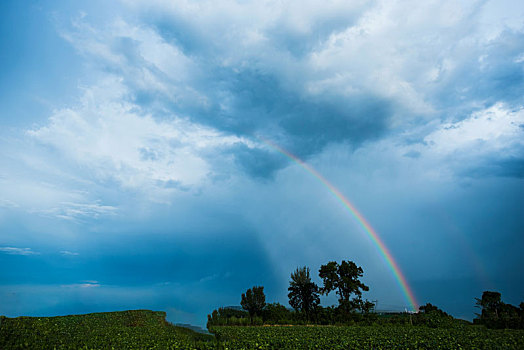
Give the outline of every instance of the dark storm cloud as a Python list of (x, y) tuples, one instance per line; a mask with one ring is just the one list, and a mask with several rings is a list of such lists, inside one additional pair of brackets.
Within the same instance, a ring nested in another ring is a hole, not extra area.
[(255, 148), (250, 148), (243, 144), (238, 144), (230, 149), (233, 154), (234, 154), (236, 162), (242, 167), (247, 174), (256, 178), (271, 178), (274, 172), (284, 167), (288, 162), (281, 155), (274, 152), (269, 152), (266, 150)]
[(220, 95), (227, 96), (228, 108), (227, 112), (216, 111), (205, 115), (199, 121), (238, 135), (255, 136), (260, 132), (264, 137), (264, 130), (279, 129), (287, 139), (291, 151), (305, 157), (320, 151), (329, 143), (346, 142), (357, 145), (366, 140), (377, 138), (385, 132), (387, 120), (391, 115), (393, 108), (393, 102), (368, 94), (345, 98), (334, 96), (306, 97), (283, 87), (276, 76), (250, 69), (236, 73), (230, 70), (221, 73), (220, 94), (210, 92), (216, 96), (216, 101), (220, 103)]

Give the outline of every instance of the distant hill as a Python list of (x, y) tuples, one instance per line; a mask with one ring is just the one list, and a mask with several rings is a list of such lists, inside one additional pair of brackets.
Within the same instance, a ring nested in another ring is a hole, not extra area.
[(187, 328), (198, 333), (207, 334), (211, 334), (208, 330), (201, 327), (190, 324), (182, 323), (175, 323), (174, 325), (178, 327)]
[(131, 311), (112, 312), (50, 317), (20, 317), (14, 318), (0, 317), (0, 349), (15, 349), (19, 348), (40, 349), (65, 349), (80, 348), (99, 349), (103, 348), (128, 349), (157, 348), (189, 348), (210, 349), (215, 348), (214, 336), (198, 333), (186, 327), (178, 327), (167, 322), (165, 312), (146, 310), (129, 310)]

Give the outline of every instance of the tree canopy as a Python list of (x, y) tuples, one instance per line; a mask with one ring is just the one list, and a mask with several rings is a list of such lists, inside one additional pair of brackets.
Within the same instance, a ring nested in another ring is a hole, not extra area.
[[(368, 291), (369, 287), (362, 283), (359, 278), (363, 276), (363, 270), (352, 261), (346, 261), (344, 260), (339, 264), (333, 261), (321, 266), (319, 270), (319, 275), (323, 282), (323, 286), (321, 289), (321, 294), (328, 294), (332, 291), (335, 291), (339, 297), (339, 307), (347, 311), (351, 311), (357, 309), (361, 309), (366, 303), (363, 302), (361, 297), (363, 291)], [(356, 296), (352, 300), (351, 298), (352, 294)]]
[(252, 317), (258, 314), (264, 309), (265, 305), (265, 295), (263, 289), (265, 288), (262, 286), (254, 286), (241, 295), (241, 305), (244, 310), (248, 311), (251, 317)]
[(481, 309), (481, 313), (477, 314), (478, 318), (474, 319), (475, 323), (483, 324), (489, 328), (519, 328), (524, 329), (524, 303), (521, 303), (519, 308), (509, 304), (502, 302), (500, 292), (484, 291), (481, 298), (476, 298), (476, 306)]
[(296, 310), (304, 313), (307, 319), (309, 319), (311, 313), (320, 302), (318, 286), (311, 280), (310, 273), (310, 269), (305, 266), (304, 267), (296, 269), (291, 275), (290, 285), (288, 291), (289, 304)]

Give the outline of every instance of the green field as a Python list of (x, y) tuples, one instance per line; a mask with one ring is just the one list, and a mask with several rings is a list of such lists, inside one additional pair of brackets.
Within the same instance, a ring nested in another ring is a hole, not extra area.
[(369, 326), (267, 326), (255, 327), (251, 326), (239, 327), (219, 326), (212, 329), (216, 336), (197, 333), (185, 328), (175, 326), (165, 321), (166, 313), (144, 310), (129, 311), (53, 317), (36, 317), (0, 318), (0, 349), (172, 349), (360, 349), (524, 349), (524, 330), (491, 330), (478, 326), (467, 326), (446, 329), (421, 326), (395, 325)]
[(222, 341), (226, 349), (388, 349), (524, 349), (524, 330), (489, 330), (482, 327), (468, 326), (458, 329), (443, 329), (395, 325), (395, 326), (302, 326), (234, 327), (221, 326), (214, 329), (217, 338)]
[(52, 317), (33, 317), (1, 318), (0, 323), (0, 349), (134, 349), (215, 349), (216, 345), (213, 336), (196, 333), (188, 329), (174, 326), (165, 321), (166, 312), (157, 312), (145, 310), (128, 311)]

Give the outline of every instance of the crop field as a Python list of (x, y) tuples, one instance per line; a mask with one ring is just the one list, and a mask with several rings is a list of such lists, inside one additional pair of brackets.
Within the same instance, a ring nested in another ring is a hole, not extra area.
[(235, 327), (221, 326), (214, 329), (216, 336), (223, 344), (226, 349), (524, 349), (524, 330), (490, 330), (479, 327), (469, 326), (458, 329), (442, 329), (395, 325), (397, 326), (354, 326), (350, 327), (336, 326), (305, 326)]
[(213, 336), (196, 333), (188, 329), (174, 326), (165, 321), (166, 313), (143, 310), (52, 317), (36, 317), (0, 318), (0, 350), (13, 349), (172, 349), (215, 349), (216, 345)]
[(53, 317), (26, 317), (10, 318), (0, 317), (0, 349), (172, 349), (326, 349), (498, 349), (524, 349), (524, 330), (491, 330), (475, 326), (465, 326), (460, 328), (440, 329), (421, 326), (309, 326), (220, 326), (212, 328), (216, 338), (211, 335), (200, 334), (185, 328), (175, 326), (165, 321), (165, 313), (145, 310), (128, 311)]

